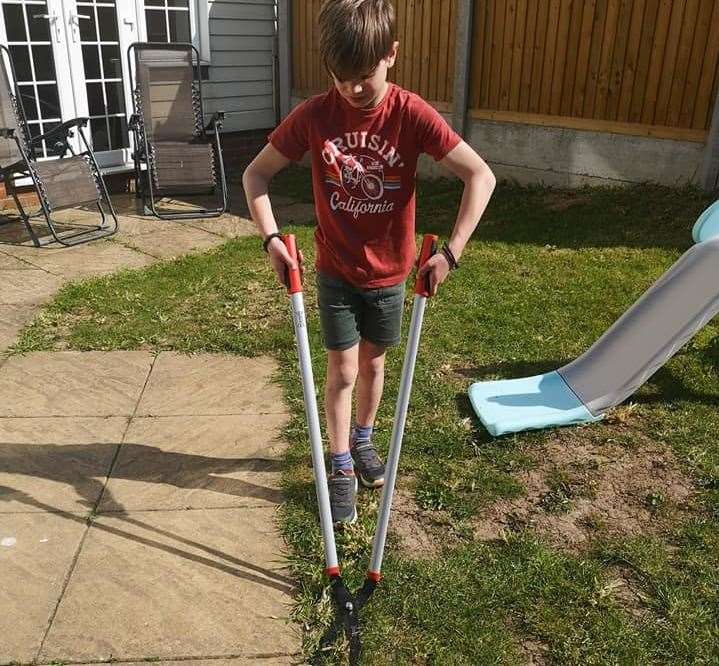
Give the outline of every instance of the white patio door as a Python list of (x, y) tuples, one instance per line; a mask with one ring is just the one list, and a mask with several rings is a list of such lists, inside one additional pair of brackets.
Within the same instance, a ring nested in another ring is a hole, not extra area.
[[(33, 135), (38, 135), (65, 121), (79, 116), (90, 118), (88, 133), (100, 165), (105, 168), (118, 167), (130, 161), (130, 141), (127, 130), (127, 118), (132, 107), (125, 54), (130, 43), (138, 39), (137, 6), (130, 0), (0, 0), (0, 38), (10, 49), (30, 130)], [(43, 147), (44, 156), (52, 156), (47, 147)]]

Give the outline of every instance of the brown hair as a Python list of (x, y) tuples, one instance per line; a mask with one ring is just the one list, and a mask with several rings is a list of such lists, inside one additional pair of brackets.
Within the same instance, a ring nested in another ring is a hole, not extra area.
[(341, 81), (350, 80), (371, 72), (391, 51), (395, 36), (395, 12), (390, 0), (327, 0), (322, 6), (319, 16), (320, 38), (320, 57), (326, 69)]

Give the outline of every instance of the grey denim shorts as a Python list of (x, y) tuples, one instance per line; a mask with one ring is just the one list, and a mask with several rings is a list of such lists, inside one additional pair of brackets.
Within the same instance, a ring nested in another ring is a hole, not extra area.
[(316, 278), (321, 327), (325, 347), (330, 350), (342, 351), (350, 348), (359, 342), (361, 338), (383, 347), (397, 346), (401, 338), (401, 326), (405, 293), (405, 283), (374, 289), (361, 289), (339, 279), (318, 272)]

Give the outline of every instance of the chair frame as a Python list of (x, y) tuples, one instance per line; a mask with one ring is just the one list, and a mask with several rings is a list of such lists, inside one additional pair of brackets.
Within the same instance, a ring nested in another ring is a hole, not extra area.
[[(132, 93), (133, 111), (129, 123), (129, 128), (134, 138), (133, 156), (137, 198), (142, 199), (145, 212), (163, 220), (176, 220), (221, 217), (228, 209), (228, 191), (220, 135), (225, 115), (225, 111), (216, 111), (209, 122), (205, 124), (203, 105), (201, 65), (199, 52), (193, 44), (184, 42), (135, 42), (129, 46), (127, 51), (128, 69)], [(197, 84), (200, 102), (194, 110), (199, 121), (198, 126), (201, 130), (195, 135), (205, 139), (209, 138), (207, 132), (214, 129), (214, 158), (218, 163), (219, 176), (213, 190), (220, 189), (221, 205), (214, 209), (198, 208), (190, 212), (163, 212), (158, 210), (156, 194), (154, 190), (148, 147), (151, 143), (148, 139), (145, 119), (140, 109), (140, 93), (136, 69), (133, 77), (133, 54), (138, 48), (149, 49), (168, 49), (168, 47), (176, 50), (189, 49), (193, 54), (193, 83)], [(147, 179), (143, 179), (143, 164)]]
[[(17, 128), (0, 127), (0, 138), (14, 140), (22, 159), (10, 165), (0, 165), (0, 178), (5, 184), (8, 192), (16, 203), (19, 215), (36, 247), (42, 247), (54, 242), (69, 247), (113, 235), (118, 230), (119, 222), (93, 151), (83, 131), (90, 119), (82, 117), (67, 121), (45, 133), (34, 137), (30, 135), (19, 89), (14, 65), (8, 48), (0, 43), (0, 59), (5, 54), (12, 80), (8, 90), (15, 113)], [(52, 218), (52, 208), (45, 194), (41, 178), (32, 165), (38, 161), (34, 156), (34, 147), (44, 141), (49, 143), (51, 139), (55, 142), (52, 146), (59, 151), (57, 159), (61, 160), (67, 155), (86, 157), (99, 194), (96, 204), (101, 217), (101, 223), (88, 228), (63, 234), (59, 233)], [(40, 204), (40, 210), (31, 216), (27, 213), (19, 198), (14, 180), (18, 178), (30, 177)], [(44, 242), (37, 236), (29, 220), (40, 216), (44, 217), (52, 238)], [(76, 130), (85, 149), (77, 154), (70, 143)], [(108, 209), (107, 214), (101, 205), (103, 200)], [(113, 223), (108, 226), (108, 213)]]

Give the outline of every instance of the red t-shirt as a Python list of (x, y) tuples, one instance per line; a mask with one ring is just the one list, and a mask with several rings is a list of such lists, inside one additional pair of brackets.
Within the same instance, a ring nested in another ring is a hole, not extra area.
[(317, 253), (316, 267), (319, 271), (344, 280), (359, 288), (376, 288), (394, 285), (404, 281), (411, 271), (415, 258), (415, 173), (419, 153), (426, 152), (438, 161), (445, 157), (461, 140), (436, 110), (416, 94), (391, 83), (380, 104), (370, 109), (357, 109), (348, 104), (334, 87), (325, 93), (308, 99), (295, 108), (268, 137), (271, 144), (288, 159), (299, 162), (307, 150), (311, 151), (314, 201), (318, 222), (315, 234)]

